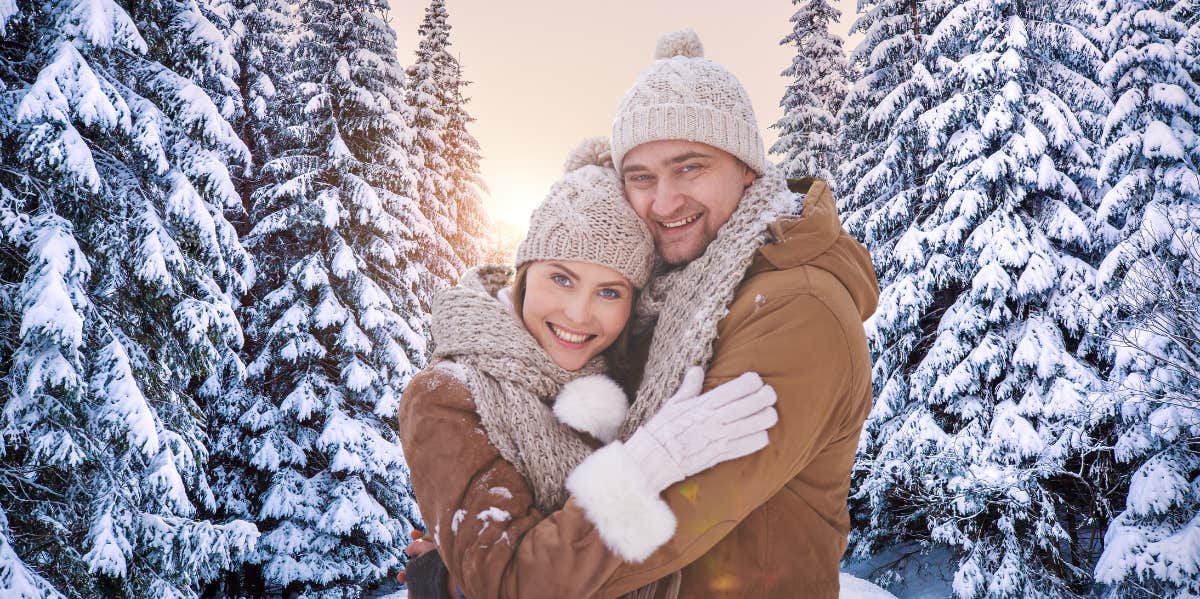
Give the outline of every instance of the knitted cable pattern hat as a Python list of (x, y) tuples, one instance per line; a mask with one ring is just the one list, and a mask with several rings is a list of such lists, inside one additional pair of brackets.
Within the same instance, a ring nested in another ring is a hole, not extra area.
[(566, 260), (593, 263), (612, 268), (626, 277), (635, 288), (641, 289), (647, 283), (653, 266), (654, 252), (653, 240), (647, 227), (625, 200), (619, 178), (612, 166), (609, 144), (604, 137), (585, 139), (569, 156), (564, 167), (565, 175), (553, 185), (544, 201), (532, 214), (528, 234), (517, 249), (516, 264), (518, 268), (531, 261), (552, 260)]
[(620, 102), (612, 130), (612, 155), (615, 167), (619, 172), (624, 155), (639, 144), (659, 140), (685, 140), (703, 143), (723, 150), (740, 159), (761, 176), (766, 172), (767, 164), (764, 146), (748, 94), (737, 79), (722, 66), (704, 57), (703, 46), (694, 30), (684, 29), (666, 34), (658, 41), (654, 63), (642, 73)]

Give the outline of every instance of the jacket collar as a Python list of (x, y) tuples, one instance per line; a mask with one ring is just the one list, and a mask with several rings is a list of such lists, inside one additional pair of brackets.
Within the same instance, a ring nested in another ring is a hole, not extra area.
[(747, 273), (748, 277), (771, 270), (782, 271), (808, 265), (828, 271), (840, 280), (850, 293), (864, 320), (874, 312), (878, 300), (879, 288), (871, 258), (866, 248), (847, 234), (840, 221), (831, 189), (825, 181), (813, 178), (789, 181), (789, 187), (794, 190), (806, 188), (801, 215), (782, 215), (768, 226), (768, 240), (759, 250)]

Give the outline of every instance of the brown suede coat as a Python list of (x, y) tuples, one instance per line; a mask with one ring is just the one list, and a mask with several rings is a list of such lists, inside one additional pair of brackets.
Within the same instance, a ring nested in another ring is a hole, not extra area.
[[(875, 309), (879, 289), (867, 250), (844, 233), (837, 216), (832, 195), (823, 181), (813, 181), (806, 195), (802, 217), (783, 218), (771, 226), (774, 239), (760, 250), (719, 327), (719, 335), (705, 383), (706, 390), (752, 369), (777, 390), (779, 423), (769, 431), (770, 445), (758, 453), (718, 465), (671, 487), (663, 494), (679, 521), (674, 537), (641, 564), (625, 563), (605, 547), (596, 530), (573, 500), (551, 515), (533, 509), (529, 486), (486, 440), (467, 389), (442, 369), (432, 368), (417, 376), (406, 391), (400, 409), (400, 431), (419, 503), (427, 523), (435, 529), (443, 557), (454, 580), (470, 599), (558, 597), (616, 597), (683, 569), (681, 598), (753, 598), (838, 597), (839, 562), (847, 544), (849, 476), (861, 429), (871, 403), (870, 361), (862, 323)], [(512, 516), (503, 522), (478, 517), (493, 506)]]

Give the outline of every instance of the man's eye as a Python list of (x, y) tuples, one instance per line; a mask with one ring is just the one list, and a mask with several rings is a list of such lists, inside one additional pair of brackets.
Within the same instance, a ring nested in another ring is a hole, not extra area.
[(570, 279), (564, 275), (560, 274), (554, 274), (549, 278), (555, 283), (560, 286), (567, 287), (571, 285)]
[(696, 164), (685, 164), (680, 169), (681, 172), (691, 172), (700, 169), (702, 165)]
[(609, 288), (605, 288), (600, 290), (599, 295), (605, 299), (609, 299), (614, 300), (619, 299), (622, 297), (620, 292), (618, 290)]
[(644, 183), (649, 181), (653, 178), (649, 175), (632, 175), (627, 178), (629, 182), (634, 183)]

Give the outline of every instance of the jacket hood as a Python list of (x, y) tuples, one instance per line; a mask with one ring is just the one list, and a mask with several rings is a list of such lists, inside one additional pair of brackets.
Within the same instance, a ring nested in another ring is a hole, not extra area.
[(813, 178), (788, 182), (791, 190), (801, 192), (807, 187), (801, 214), (781, 216), (769, 226), (770, 240), (760, 248), (748, 272), (748, 276), (769, 270), (785, 270), (808, 265), (822, 269), (834, 275), (848, 290), (863, 320), (867, 319), (876, 309), (879, 295), (878, 283), (870, 254), (863, 245), (851, 237), (843, 228), (838, 216), (832, 192), (825, 181)]

